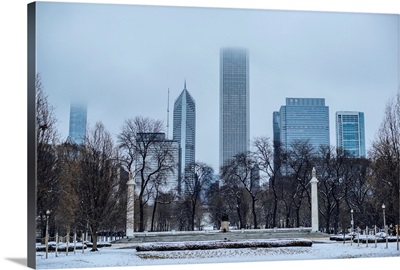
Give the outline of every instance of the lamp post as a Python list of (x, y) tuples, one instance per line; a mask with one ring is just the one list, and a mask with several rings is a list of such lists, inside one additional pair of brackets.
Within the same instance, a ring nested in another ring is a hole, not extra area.
[(354, 223), (353, 212), (354, 212), (352, 208), (350, 212), (351, 212), (351, 246), (353, 242), (353, 235), (354, 227)]
[(386, 225), (385, 210), (385, 205), (384, 203), (382, 204), (383, 216), (384, 228), (385, 232), (386, 244), (386, 248), (388, 248), (388, 233)]
[(48, 225), (50, 213), (51, 213), (50, 210), (47, 210), (46, 213), (46, 225), (45, 240), (46, 256), (46, 260), (48, 257), (48, 248), (49, 236), (48, 229), (49, 225)]
[(384, 224), (384, 228), (386, 228), (385, 212), (385, 204), (382, 204), (383, 215), (383, 219), (384, 223), (382, 224)]

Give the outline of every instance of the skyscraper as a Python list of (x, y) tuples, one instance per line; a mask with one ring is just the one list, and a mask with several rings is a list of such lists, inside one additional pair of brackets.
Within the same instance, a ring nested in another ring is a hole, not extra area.
[(365, 157), (365, 141), (364, 114), (363, 112), (345, 111), (337, 111), (336, 114), (336, 138), (337, 146), (342, 148), (349, 153), (352, 157)]
[[(280, 113), (278, 112), (273, 112), (273, 147), (274, 153), (273, 164), (275, 173), (274, 178), (278, 176), (277, 174), (280, 172), (279, 169), (281, 162), (280, 156), (281, 154), (281, 149), (280, 130)], [(275, 179), (271, 179), (270, 184), (272, 184), (272, 181)]]
[(292, 143), (299, 141), (306, 141), (317, 150), (319, 146), (330, 146), (329, 133), (329, 107), (325, 105), (325, 99), (321, 98), (286, 98), (286, 105), (280, 107), (280, 112), (273, 112), (273, 126), (274, 138), (279, 136), (280, 142), (284, 149), (289, 149)]
[(196, 110), (195, 101), (186, 88), (186, 82), (185, 80), (184, 88), (180, 95), (176, 100), (174, 104), (173, 123), (173, 140), (178, 142), (180, 155), (179, 156), (179, 178), (178, 191), (181, 192), (183, 188), (183, 178), (185, 175), (185, 168), (190, 164), (195, 163), (195, 146), (196, 124)]
[(278, 112), (273, 112), (273, 142), (276, 143), (280, 142), (280, 113)]
[(220, 166), (240, 152), (244, 152), (249, 150), (249, 123), (250, 119), (249, 114), (249, 61), (247, 49), (239, 48), (223, 48), (220, 52), (220, 136), (219, 146), (220, 150)]
[(87, 106), (84, 104), (72, 103), (70, 107), (69, 131), (68, 141), (69, 140), (70, 140), (74, 143), (79, 144), (84, 144), (85, 136), (86, 136), (87, 120)]

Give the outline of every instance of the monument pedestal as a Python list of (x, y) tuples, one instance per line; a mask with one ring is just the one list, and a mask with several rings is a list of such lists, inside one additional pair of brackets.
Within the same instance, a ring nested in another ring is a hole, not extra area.
[(229, 221), (222, 221), (221, 224), (221, 231), (224, 232), (228, 232), (229, 230), (229, 223), (230, 225)]

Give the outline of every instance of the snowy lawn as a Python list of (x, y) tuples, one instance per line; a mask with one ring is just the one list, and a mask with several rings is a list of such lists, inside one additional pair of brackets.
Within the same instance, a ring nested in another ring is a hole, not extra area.
[(338, 242), (334, 241), (324, 240), (312, 244), (312, 246), (302, 247), (244, 248), (234, 249), (236, 248), (201, 250), (154, 251), (138, 252), (133, 247), (126, 244), (115, 244), (111, 247), (106, 247), (102, 248), (97, 252), (89, 252), (87, 249), (83, 255), (81, 250), (75, 254), (69, 253), (67, 257), (65, 253), (59, 253), (57, 258), (54, 252), (49, 254), (49, 258), (46, 260), (44, 252), (37, 252), (37, 269), (87, 268), (102, 267), (134, 266), (188, 264), (215, 263), (246, 262), (275, 261), (300, 260), (331, 259), (388, 257), (400, 257), (400, 251), (397, 251), (397, 242), (390, 242), (387, 249), (385, 243), (380, 243), (376, 246), (370, 244), (368, 247), (364, 244)]

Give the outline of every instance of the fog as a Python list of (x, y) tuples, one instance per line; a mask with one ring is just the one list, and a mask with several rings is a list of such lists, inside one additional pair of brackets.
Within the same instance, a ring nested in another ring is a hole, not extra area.
[(59, 121), (59, 128), (63, 141), (68, 135), (70, 101), (77, 99), (88, 101), (88, 123), (92, 126), (98, 121), (102, 121), (110, 132), (115, 135), (119, 132), (124, 120), (140, 115), (162, 120), (167, 124), (168, 88), (170, 92), (169, 134), (172, 138), (172, 121), (173, 103), (183, 89), (185, 80), (188, 90), (196, 101), (197, 116), (196, 137), (196, 160), (208, 163), (217, 171), (219, 156), (219, 51), (221, 47), (230, 46), (246, 47), (249, 51), (250, 75), (250, 138), (261, 136), (272, 137), (272, 113), (284, 105), (286, 97), (324, 98), (330, 112), (330, 144), (336, 145), (334, 112), (341, 110), (365, 112), (366, 147), (369, 148), (382, 121), (386, 102), (398, 92), (398, 36), (399, 30), (398, 15), (355, 13), (288, 11), (248, 9), (175, 7), (128, 5), (37, 2), (37, 70), (41, 75), (43, 84)]

